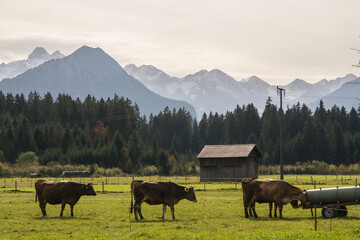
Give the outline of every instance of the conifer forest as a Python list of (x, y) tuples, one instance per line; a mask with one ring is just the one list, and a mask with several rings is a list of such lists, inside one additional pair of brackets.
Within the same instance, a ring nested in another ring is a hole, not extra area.
[[(40, 165), (59, 164), (84, 165), (95, 165), (105, 168), (118, 168), (125, 173), (138, 173), (145, 168), (155, 168), (157, 173), (165, 175), (195, 173), (198, 166), (197, 156), (204, 145), (256, 143), (264, 157), (260, 164), (268, 166), (279, 164), (279, 135), (280, 131), (279, 108), (269, 97), (265, 104), (265, 110), (261, 115), (252, 104), (238, 106), (225, 114), (211, 113), (203, 115), (201, 119), (194, 118), (184, 109), (165, 109), (157, 114), (146, 117), (140, 115), (138, 106), (129, 100), (116, 95), (112, 98), (104, 99), (96, 99), (90, 95), (83, 101), (62, 93), (55, 97), (49, 93), (43, 96), (33, 91), (27, 96), (0, 93), (0, 162), (11, 165), (17, 163), (21, 154), (30, 152), (35, 154)], [(360, 108), (347, 110), (336, 105), (327, 111), (321, 101), (314, 113), (305, 105), (288, 106), (284, 111), (284, 163), (292, 165), (315, 160), (334, 165), (359, 163), (360, 157)]]

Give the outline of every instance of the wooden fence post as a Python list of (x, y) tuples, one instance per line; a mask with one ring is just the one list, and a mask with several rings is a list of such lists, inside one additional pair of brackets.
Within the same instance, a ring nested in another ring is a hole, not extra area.
[(104, 181), (102, 181), (102, 193), (104, 193)]
[(317, 212), (316, 203), (315, 206), (315, 231), (317, 231)]
[(17, 190), (17, 181), (15, 181), (15, 193)]
[(206, 191), (205, 181), (204, 184), (204, 191)]

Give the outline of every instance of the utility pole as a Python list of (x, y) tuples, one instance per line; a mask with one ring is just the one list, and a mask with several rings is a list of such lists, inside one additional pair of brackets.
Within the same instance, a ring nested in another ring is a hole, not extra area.
[(283, 93), (285, 97), (285, 89), (281, 88), (278, 85), (277, 87), (277, 91), (278, 95), (280, 93), (280, 129), (280, 179), (284, 179), (283, 167), (284, 163), (283, 154), (283, 114), (282, 103), (282, 99)]

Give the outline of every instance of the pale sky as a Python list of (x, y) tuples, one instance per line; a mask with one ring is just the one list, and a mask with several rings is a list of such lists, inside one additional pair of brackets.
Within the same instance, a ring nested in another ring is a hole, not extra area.
[(123, 66), (130, 63), (138, 65), (146, 64), (154, 66), (173, 76), (180, 77), (197, 72), (202, 69), (219, 69), (239, 80), (255, 75), (271, 84), (286, 84), (298, 77), (312, 84), (325, 78), (329, 80), (351, 73), (360, 76), (360, 68), (355, 68), (351, 65), (359, 62), (360, 54), (350, 48), (360, 48), (360, 0), (170, 0), (0, 0), (0, 63), (7, 63), (15, 60), (26, 59), (35, 47), (41, 46), (47, 49), (49, 53), (59, 50), (67, 56), (82, 46), (100, 47)]

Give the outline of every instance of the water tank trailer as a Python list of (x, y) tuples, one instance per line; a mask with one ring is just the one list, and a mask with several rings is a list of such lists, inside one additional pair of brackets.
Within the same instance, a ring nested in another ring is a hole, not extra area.
[(346, 205), (351, 205), (360, 204), (360, 186), (355, 186), (353, 187), (342, 187), (306, 190), (308, 198), (308, 202), (303, 205), (303, 209), (316, 208), (322, 208), (322, 216), (325, 218), (331, 218), (339, 216), (347, 216), (347, 210)]

